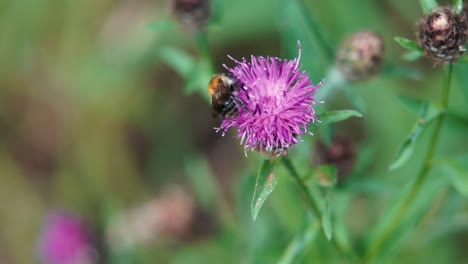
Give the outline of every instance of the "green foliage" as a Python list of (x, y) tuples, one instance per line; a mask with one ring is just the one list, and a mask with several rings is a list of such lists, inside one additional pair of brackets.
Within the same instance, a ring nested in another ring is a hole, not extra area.
[(436, 0), (419, 0), (421, 7), (425, 13), (429, 13), (438, 6)]
[(317, 116), (321, 123), (326, 124), (340, 122), (348, 119), (352, 117), (362, 117), (362, 114), (354, 110), (333, 110), (335, 111), (330, 111), (319, 114)]
[(452, 185), (462, 196), (468, 197), (468, 154), (466, 154), (453, 159), (448, 159), (442, 160), (437, 162), (438, 167), (441, 167), (442, 171), (442, 175), (447, 176)]
[(217, 189), (214, 175), (213, 174), (205, 157), (201, 155), (192, 155), (185, 158), (184, 166), (185, 172), (191, 184), (201, 205), (206, 208), (212, 208), (219, 196), (216, 192)]
[(465, 73), (468, 72), (468, 64), (460, 64), (462, 63), (455, 65), (454, 69), (455, 73), (454, 76), (458, 87), (461, 91), (464, 97), (466, 103), (467, 101), (468, 103), (468, 85), (466, 85), (468, 82), (468, 74)]
[(277, 165), (278, 160), (265, 160), (262, 165), (258, 172), (256, 183), (251, 206), (251, 211), (252, 217), (254, 221), (256, 220), (259, 212), (265, 202), (275, 188), (278, 182), (278, 177), (274, 170)]
[(423, 52), (423, 48), (419, 46), (419, 45), (416, 41), (401, 37), (394, 37), (394, 40), (404, 48), (409, 50), (412, 51), (417, 51), (421, 53)]
[[(312, 174), (312, 179), (318, 186), (328, 188), (335, 186), (337, 182), (337, 173), (336, 168), (332, 165), (322, 165), (314, 170)], [(306, 179), (309, 180), (311, 179)]]
[(417, 141), (421, 135), (426, 129), (432, 121), (439, 117), (442, 112), (440, 108), (430, 103), (412, 99), (411, 98), (401, 97), (401, 102), (406, 106), (412, 111), (414, 111), (418, 108), (421, 108), (419, 117), (410, 133), (400, 147), (396, 155), (391, 163), (389, 167), (390, 170), (394, 170), (400, 167), (406, 163), (412, 156), (416, 146)]
[(297, 41), (300, 41), (302, 48), (302, 57), (303, 69), (310, 73), (313, 76), (323, 76), (324, 72), (322, 68), (325, 62), (333, 60), (333, 54), (331, 48), (326, 42), (319, 27), (320, 27), (315, 20), (314, 16), (304, 5), (303, 0), (293, 0), (289, 1), (281, 1), (279, 9), (281, 19), (279, 20), (281, 37), (286, 54), (290, 57), (297, 57)]
[(281, 264), (289, 264), (298, 263), (305, 250), (309, 247), (316, 237), (319, 232), (320, 228), (318, 222), (319, 221), (311, 221), (311, 217), (308, 217), (305, 222), (297, 232), (295, 236), (291, 241), (281, 257), (281, 259), (276, 263)]
[(322, 228), (327, 239), (331, 241), (333, 233), (332, 212), (332, 207), (331, 194), (332, 193), (328, 192), (324, 200), (324, 205), (322, 217), (321, 221), (322, 225)]
[[(468, 130), (468, 56), (461, 56), (454, 66), (453, 86), (449, 94), (451, 71), (446, 71), (444, 88), (440, 83), (443, 65), (432, 65), (425, 59), (404, 67), (400, 59), (413, 62), (422, 57), (423, 51), (415, 41), (394, 35), (411, 35), (410, 29), (422, 14), (419, 6), (409, 1), (343, 1), (267, 0), (211, 1), (212, 15), (206, 28), (190, 31), (180, 26), (163, 1), (3, 1), (0, 6), (0, 165), (2, 169), (0, 189), (0, 261), (10, 263), (38, 263), (37, 254), (24, 254), (38, 247), (43, 224), (52, 207), (71, 212), (88, 224), (98, 261), (109, 263), (204, 263), (208, 261), (234, 263), (465, 263), (468, 255), (459, 242), (467, 239), (468, 143), (464, 140)], [(223, 137), (212, 130), (221, 122), (210, 117), (206, 86), (213, 73), (224, 70), (223, 65), (232, 63), (225, 55), (241, 58), (256, 55), (292, 58), (298, 55), (297, 40), (302, 44), (301, 66), (314, 84), (324, 79), (324, 86), (317, 92), (317, 99), (326, 103), (313, 105), (320, 121), (307, 127), (317, 135), (306, 137), (288, 152), (283, 166), (254, 151), (244, 158), (234, 129)], [(337, 42), (357, 30), (373, 30), (384, 36), (387, 52), (380, 77), (361, 83), (347, 83), (334, 65)], [(355, 154), (348, 154), (333, 142), (334, 136), (347, 136), (355, 145)], [(182, 199), (166, 196), (165, 189), (174, 185), (186, 190)], [(419, 0), (424, 14), (438, 6), (436, 0)], [(319, 138), (335, 148), (319, 154), (314, 145)], [(344, 180), (336, 177), (343, 167), (353, 167)], [(406, 123), (414, 118), (418, 119), (405, 139)], [(460, 12), (463, 0), (448, 1)], [(399, 102), (409, 111), (399, 113)], [(116, 221), (123, 226), (115, 231)], [(390, 171), (387, 161), (393, 157)]]
[(463, 8), (463, 0), (454, 0), (454, 7), (456, 8), (457, 12), (461, 12)]

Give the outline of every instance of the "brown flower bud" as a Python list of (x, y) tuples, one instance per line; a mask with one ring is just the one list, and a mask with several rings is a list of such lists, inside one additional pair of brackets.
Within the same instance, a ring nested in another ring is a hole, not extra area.
[(358, 32), (347, 37), (342, 43), (340, 48), (337, 53), (336, 64), (341, 73), (344, 75), (347, 80), (357, 82), (367, 80), (377, 75), (381, 68), (385, 51), (384, 42), (381, 36), (377, 33), (369, 31), (361, 31), (363, 32)]
[(315, 147), (314, 158), (314, 163), (317, 165), (321, 165), (330, 164), (336, 166), (337, 170), (338, 181), (342, 181), (346, 179), (354, 168), (357, 152), (355, 143), (351, 139), (340, 136), (335, 136), (332, 141), (331, 145), (327, 146), (323, 141), (317, 140)]
[(205, 26), (211, 15), (211, 8), (209, 0), (172, 0), (172, 9), (175, 16), (181, 24), (191, 29), (199, 29)]
[(449, 62), (455, 62), (465, 51), (465, 45), (467, 40), (468, 30), (467, 20), (463, 12), (458, 15), (452, 7), (440, 7), (431, 13), (424, 16), (417, 25), (417, 37), (420, 46), (424, 48), (424, 54), (436, 63)]

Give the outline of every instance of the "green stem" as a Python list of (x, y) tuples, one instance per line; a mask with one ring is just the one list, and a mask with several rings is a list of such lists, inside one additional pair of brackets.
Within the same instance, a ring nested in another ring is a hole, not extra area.
[[(323, 227), (322, 222), (322, 213), (318, 203), (313, 194), (309, 190), (299, 175), (297, 171), (292, 163), (288, 157), (283, 157), (281, 160), (283, 164), (288, 171), (295, 180), (298, 185), (303, 192), (307, 204), (314, 213), (318, 219), (321, 226)], [(346, 255), (353, 259), (356, 259), (356, 256), (347, 248), (338, 243), (333, 237), (331, 241), (333, 245), (341, 254)], [(325, 235), (325, 232), (322, 227), (322, 230)]]
[(323, 32), (321, 26), (316, 22), (314, 18), (310, 13), (311, 12), (306, 12), (309, 10), (303, 0), (298, 1), (298, 2), (301, 7), (301, 9), (304, 13), (304, 18), (311, 31), (314, 35), (314, 37), (317, 41), (317, 43), (325, 54), (327, 58), (330, 62), (334, 60), (334, 51), (330, 44), (328, 42), (323, 34)]
[(445, 118), (445, 113), (447, 108), (453, 69), (453, 64), (448, 64), (445, 69), (444, 74), (444, 81), (441, 99), (440, 98), (440, 103), (442, 110), (442, 114), (437, 120), (434, 131), (430, 140), (430, 144), (421, 169), (414, 182), (407, 196), (404, 200), (401, 207), (379, 237), (373, 242), (364, 258), (364, 263), (373, 263), (374, 258), (379, 254), (382, 249), (382, 247), (391, 234), (396, 230), (411, 206), (425, 182), (431, 168), (431, 164), (438, 142), (442, 124)]
[(205, 62), (209, 64), (210, 70), (213, 74), (214, 72), (214, 60), (213, 60), (209, 46), (207, 37), (205, 32), (201, 30), (197, 30), (192, 34), (194, 34), (194, 38), (196, 42), (197, 47), (200, 53), (201, 57)]

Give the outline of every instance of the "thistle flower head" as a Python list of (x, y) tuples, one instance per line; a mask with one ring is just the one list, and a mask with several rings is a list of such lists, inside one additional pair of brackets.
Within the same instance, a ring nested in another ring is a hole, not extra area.
[(68, 213), (60, 212), (57, 211), (52, 213), (48, 216), (39, 241), (39, 252), (42, 262), (42, 263), (53, 264), (88, 264), (95, 263), (94, 248), (92, 245), (89, 232), (86, 226), (76, 217)]
[(261, 57), (251, 56), (250, 62), (245, 59), (238, 61), (231, 57), (229, 58), (237, 64), (231, 68), (224, 66), (229, 72), (237, 78), (240, 88), (238, 95), (239, 99), (243, 101), (244, 106), (240, 108), (237, 116), (223, 119), (218, 131), (223, 131), (223, 135), (232, 127), (236, 128), (245, 150), (249, 149), (272, 153), (279, 155), (284, 154), (288, 148), (300, 142), (302, 134), (308, 132), (307, 127), (310, 122), (317, 120), (314, 109), (316, 90), (321, 86), (322, 82), (315, 86), (310, 82), (308, 74), (302, 71), (299, 64), (301, 52), (301, 47), (298, 42), (299, 54), (298, 58), (291, 60), (284, 60), (274, 57)]
[(203, 27), (207, 22), (211, 16), (211, 9), (209, 0), (172, 0), (172, 9), (175, 16), (181, 24), (191, 29), (199, 29)]
[(381, 68), (384, 58), (385, 48), (383, 38), (378, 33), (370, 31), (361, 31), (348, 36), (342, 43), (340, 48), (337, 53), (336, 64), (341, 73), (350, 81), (357, 82), (367, 80), (377, 75)]
[(459, 14), (451, 7), (440, 7), (422, 18), (417, 25), (417, 36), (419, 45), (423, 47), (425, 55), (432, 59), (435, 63), (450, 62), (455, 62), (465, 51), (464, 45), (466, 44), (468, 36), (468, 28), (467, 19), (463, 12)]

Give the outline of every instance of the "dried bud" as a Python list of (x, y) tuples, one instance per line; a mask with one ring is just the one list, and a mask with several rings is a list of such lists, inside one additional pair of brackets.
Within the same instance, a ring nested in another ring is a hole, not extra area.
[(458, 15), (452, 7), (440, 7), (431, 13), (423, 17), (419, 22), (417, 26), (417, 37), (420, 46), (424, 48), (424, 53), (436, 63), (449, 62), (455, 62), (465, 51), (464, 45), (466, 44), (468, 32), (467, 20), (463, 12)]
[(331, 164), (336, 166), (337, 170), (338, 181), (344, 181), (351, 172), (354, 166), (357, 152), (356, 149), (356, 145), (349, 138), (345, 138), (340, 136), (335, 136), (331, 145), (327, 146), (323, 141), (319, 140), (316, 142), (314, 156), (314, 163), (317, 165)]
[(185, 189), (181, 187), (177, 187), (167, 191), (138, 207), (129, 209), (125, 211), (114, 219), (107, 231), (107, 239), (109, 244), (113, 249), (118, 251), (136, 245), (146, 245), (153, 242), (163, 244), (167, 242), (187, 240), (196, 236), (199, 228), (198, 221), (203, 221), (203, 225), (209, 225), (213, 223), (207, 219), (201, 219), (202, 215), (193, 195)]
[(338, 68), (348, 81), (357, 82), (367, 80), (377, 75), (380, 70), (384, 57), (385, 50), (383, 38), (378, 33), (369, 31), (362, 31), (348, 36), (343, 42), (337, 54), (336, 63)]
[(197, 29), (202, 28), (206, 24), (209, 19), (211, 15), (211, 9), (209, 0), (172, 0), (172, 9), (175, 16), (181, 24), (191, 29)]

